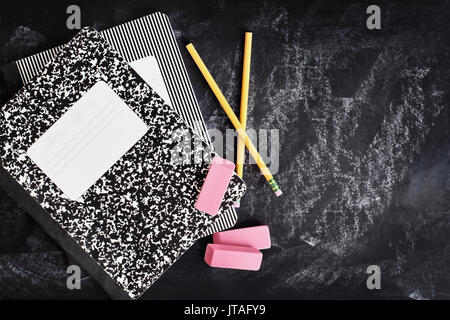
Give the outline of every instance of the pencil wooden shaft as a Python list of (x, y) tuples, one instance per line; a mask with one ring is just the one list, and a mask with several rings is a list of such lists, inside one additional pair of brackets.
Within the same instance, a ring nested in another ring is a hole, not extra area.
[(186, 45), (186, 47), (204, 77), (229, 118), (237, 131), (239, 135), (245, 142), (245, 144), (250, 154), (255, 160), (262, 173), (271, 186), (273, 191), (277, 193), (281, 194), (281, 192), (269, 170), (261, 157), (258, 152), (256, 148), (249, 138), (247, 134), (243, 128), (239, 120), (234, 113), (231, 107), (222, 93), (217, 84), (207, 69), (205, 65), (192, 44)]
[[(242, 82), (241, 96), (240, 113), (240, 121), (242, 128), (246, 132), (247, 118), (248, 96), (249, 88), (250, 68), (251, 62), (252, 35), (253, 34), (249, 32), (245, 32), (244, 53), (243, 69)], [(245, 143), (241, 137), (238, 141), (237, 146), (236, 169), (237, 174), (242, 178), (243, 176), (243, 167), (245, 156)]]

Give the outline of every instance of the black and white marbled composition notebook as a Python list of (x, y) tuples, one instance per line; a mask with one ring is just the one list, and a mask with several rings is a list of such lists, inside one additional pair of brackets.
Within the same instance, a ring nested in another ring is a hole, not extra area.
[[(111, 47), (116, 50), (134, 68), (133, 64), (146, 59), (152, 58), (158, 64), (167, 94), (163, 95), (154, 88), (194, 130), (202, 138), (212, 146), (212, 143), (191, 84), (168, 16), (160, 12), (156, 12), (101, 31), (100, 33)], [(14, 93), (38, 75), (46, 64), (60, 51), (63, 46), (59, 46), (21, 59), (0, 69), (0, 74), (6, 75), (5, 82), (10, 91)], [(234, 208), (230, 208), (218, 217), (206, 232), (205, 236), (233, 227), (238, 219)], [(141, 64), (144, 68), (148, 67), (148, 61)], [(21, 85), (15, 82), (21, 82)]]
[[(61, 228), (50, 233), (113, 297), (137, 298), (201, 236), (221, 213), (228, 209), (245, 191), (245, 183), (234, 176), (229, 185), (217, 216), (212, 216), (195, 209), (195, 202), (215, 153), (131, 68), (119, 54), (109, 46), (99, 33), (91, 28), (85, 28), (73, 38), (43, 70), (41, 74), (19, 91), (0, 111), (0, 133), (1, 165), (16, 192), (22, 194), (24, 205), (43, 226), (55, 223)], [(195, 138), (190, 157), (186, 156), (185, 134)], [(86, 116), (89, 121), (84, 121), (81, 132), (72, 122), (82, 121)], [(87, 108), (91, 102), (102, 104), (98, 109)], [(107, 93), (99, 100), (99, 92)]]

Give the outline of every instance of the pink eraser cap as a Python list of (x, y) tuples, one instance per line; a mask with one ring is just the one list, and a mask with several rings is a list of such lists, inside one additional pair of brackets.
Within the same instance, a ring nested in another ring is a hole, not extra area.
[(234, 172), (235, 164), (227, 160), (217, 156), (215, 156), (213, 160), (196, 202), (195, 208), (211, 215), (216, 215), (219, 209), (229, 183)]
[(281, 190), (277, 190), (275, 193), (277, 197), (281, 196), (282, 195), (282, 191)]
[(204, 259), (206, 263), (212, 267), (234, 269), (247, 270), (256, 271), (260, 269), (263, 255), (260, 251), (252, 247), (236, 246), (217, 244), (208, 244), (206, 250)]
[(246, 246), (255, 248), (260, 250), (267, 249), (271, 247), (271, 242), (269, 229), (267, 225), (258, 226), (245, 228), (236, 229), (214, 233), (213, 236), (213, 240), (215, 244), (220, 244), (240, 246)]

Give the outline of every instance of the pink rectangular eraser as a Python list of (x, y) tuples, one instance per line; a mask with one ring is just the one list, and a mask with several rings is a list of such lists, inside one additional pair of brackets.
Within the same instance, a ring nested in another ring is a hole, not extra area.
[(240, 246), (246, 246), (255, 248), (260, 250), (267, 249), (271, 247), (271, 242), (269, 229), (267, 225), (258, 226), (245, 228), (236, 229), (214, 233), (213, 236), (213, 240), (215, 244), (222, 244)]
[(252, 247), (236, 246), (217, 244), (208, 244), (206, 250), (204, 259), (206, 263), (212, 267), (234, 269), (247, 270), (256, 271), (260, 269), (263, 255), (260, 251)]
[(215, 156), (213, 160), (196, 202), (195, 208), (211, 215), (216, 215), (220, 207), (227, 188), (235, 169), (235, 164), (227, 160), (217, 156)]

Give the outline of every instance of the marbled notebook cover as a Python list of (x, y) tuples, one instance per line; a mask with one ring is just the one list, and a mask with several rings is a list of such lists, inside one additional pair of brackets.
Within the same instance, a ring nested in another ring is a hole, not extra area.
[[(167, 91), (171, 101), (171, 105), (175, 110), (194, 130), (200, 136), (208, 143), (212, 145), (208, 132), (191, 84), (168, 16), (160, 12), (156, 12), (137, 19), (106, 29), (100, 32), (110, 46), (117, 51), (130, 63), (149, 56), (155, 57), (161, 70)], [(5, 78), (5, 84), (10, 96), (38, 75), (46, 64), (64, 47), (59, 46), (21, 59), (0, 69), (0, 83), (3, 74)], [(205, 236), (233, 227), (238, 219), (234, 208), (230, 208), (218, 217), (205, 233)]]
[[(42, 74), (29, 83), (5, 105), (0, 117), (0, 147), (2, 151), (0, 160), (3, 168), (30, 196), (28, 203), (34, 202), (42, 208), (39, 215), (47, 215), (61, 227), (61, 233), (52, 235), (67, 249), (79, 246), (85, 254), (83, 266), (97, 279), (107, 291), (111, 287), (120, 287), (132, 298), (137, 298), (200, 237), (217, 218), (194, 209), (196, 199), (215, 153), (129, 66), (121, 56), (109, 46), (99, 33), (91, 28), (85, 28), (63, 48), (60, 52), (43, 70)], [(26, 153), (30, 146), (50, 128), (68, 109), (99, 81), (104, 81), (148, 126), (148, 132), (83, 195), (83, 202), (71, 201), (62, 192), (29, 158)], [(178, 163), (173, 161), (171, 151), (178, 145), (174, 138), (174, 132), (187, 132), (201, 141), (200, 146), (194, 150), (195, 157), (204, 157), (204, 161)], [(245, 191), (245, 183), (234, 176), (226, 192), (219, 214), (231, 206)], [(46, 217), (37, 216), (37, 220), (45, 224)], [(67, 235), (77, 243), (68, 245)], [(108, 277), (95, 275), (104, 272)], [(78, 258), (83, 255), (76, 249)]]

